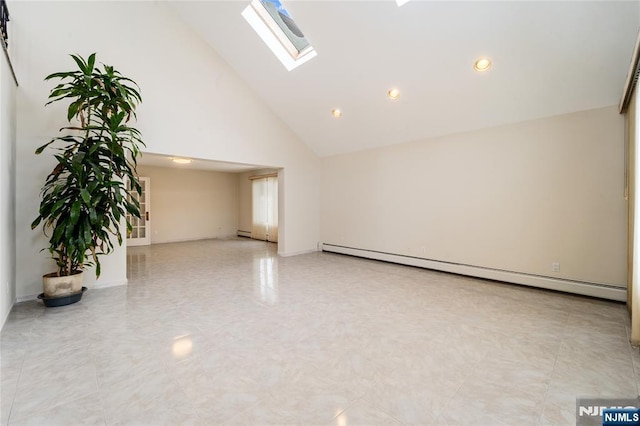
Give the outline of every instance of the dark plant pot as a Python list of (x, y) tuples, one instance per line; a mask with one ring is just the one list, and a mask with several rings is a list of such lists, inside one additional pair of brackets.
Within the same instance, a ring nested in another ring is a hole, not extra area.
[(46, 307), (55, 307), (64, 306), (75, 303), (81, 300), (83, 294), (87, 289), (87, 287), (82, 287), (82, 290), (80, 292), (58, 297), (46, 297), (42, 292), (38, 297), (38, 299), (41, 299)]

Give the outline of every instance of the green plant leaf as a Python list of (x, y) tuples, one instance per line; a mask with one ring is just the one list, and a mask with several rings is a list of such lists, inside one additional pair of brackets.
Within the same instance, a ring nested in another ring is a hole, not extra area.
[(80, 194), (85, 204), (88, 205), (90, 204), (91, 198), (90, 194), (88, 190), (83, 188), (82, 190), (81, 188)]
[(87, 63), (78, 55), (72, 55), (74, 54), (70, 55), (74, 60), (80, 69), (85, 75), (88, 74), (88, 70)]
[(95, 62), (96, 53), (92, 53), (89, 57), (87, 63), (87, 69), (90, 73), (92, 72), (94, 68)]
[(69, 224), (73, 226), (74, 225), (76, 224), (80, 214), (81, 206), (80, 200), (75, 200), (77, 201), (74, 201), (71, 207)]
[(38, 216), (32, 223), (31, 225), (31, 229), (35, 229), (40, 223), (42, 219), (42, 216)]

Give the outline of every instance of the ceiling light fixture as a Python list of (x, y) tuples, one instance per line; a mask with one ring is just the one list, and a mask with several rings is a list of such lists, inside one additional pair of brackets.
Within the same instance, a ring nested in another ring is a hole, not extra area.
[(192, 162), (192, 160), (191, 159), (179, 158), (172, 158), (172, 161), (179, 164), (188, 164)]
[(474, 66), (473, 66), (476, 71), (481, 72), (487, 71), (487, 70), (491, 68), (492, 64), (490, 59), (486, 58), (479, 58), (479, 59), (475, 61)]
[(410, 0), (396, 0), (396, 2), (398, 6), (399, 7), (403, 5), (409, 1)]
[(396, 88), (391, 88), (387, 93), (388, 98), (392, 100), (396, 100), (399, 98), (400, 94), (399, 90)]
[(342, 117), (342, 111), (339, 109), (333, 109), (331, 113), (333, 117), (338, 118)]

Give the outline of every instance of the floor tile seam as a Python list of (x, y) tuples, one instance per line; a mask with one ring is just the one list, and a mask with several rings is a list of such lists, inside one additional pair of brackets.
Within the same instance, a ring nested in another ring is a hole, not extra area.
[(9, 406), (7, 417), (7, 423), (8, 425), (11, 421), (12, 412), (14, 403), (15, 402), (15, 398), (17, 394), (18, 381), (16, 381), (16, 383), (14, 386), (13, 394), (11, 398), (11, 403)]
[[(91, 345), (89, 341), (80, 345), (76, 345), (64, 346), (61, 345), (59, 350), (54, 352), (49, 350), (52, 348), (43, 345), (38, 347), (42, 351), (43, 347), (47, 349), (49, 355), (32, 356), (28, 356), (34, 354), (30, 353), (32, 349), (26, 350), (25, 355), (24, 362), (29, 361), (36, 361), (44, 359), (50, 359), (57, 356), (61, 353), (65, 351), (76, 351), (84, 349), (89, 349)], [(52, 345), (57, 347), (57, 344)]]
[(335, 415), (330, 419), (330, 423), (337, 419), (351, 407), (355, 405), (358, 402), (363, 399), (363, 398), (362, 394), (361, 396), (355, 399), (346, 406), (345, 408)]
[[(257, 406), (262, 402), (267, 400), (270, 398), (276, 399), (276, 397), (270, 390), (266, 390), (260, 387), (259, 383), (256, 381), (256, 387), (261, 388), (265, 392), (266, 396), (259, 397), (256, 401), (242, 409), (236, 412), (227, 418), (223, 419), (220, 419), (222, 424), (235, 424), (233, 423), (229, 423), (230, 421), (253, 408)], [(199, 417), (201, 417), (198, 407), (194, 407), (195, 410)]]
[[(625, 336), (609, 335), (605, 336), (613, 342), (619, 343), (621, 339), (625, 341), (625, 345), (627, 349), (627, 356), (622, 355), (619, 359), (621, 361), (626, 362), (630, 361), (632, 368), (635, 373), (636, 369), (633, 363), (633, 355), (631, 352), (633, 348), (625, 333)], [(558, 352), (556, 356), (556, 362), (554, 365), (554, 372), (559, 360), (563, 345), (567, 345), (570, 348), (574, 347), (569, 340), (573, 337), (566, 334), (571, 330), (567, 327), (565, 327), (562, 332), (562, 336), (559, 340), (560, 344), (558, 348)], [(590, 343), (589, 345), (590, 347), (594, 344)]]
[[(19, 417), (15, 419), (9, 419), (9, 424), (15, 422), (19, 422), (29, 418), (35, 415), (44, 414), (52, 410), (56, 409), (60, 407), (78, 400), (78, 398), (72, 398), (68, 397), (64, 399), (51, 405), (49, 405), (43, 408), (39, 408), (31, 409), (24, 413)], [(86, 394), (84, 394), (79, 398), (84, 398), (90, 395), (99, 395), (99, 390)]]
[[(105, 425), (107, 424), (106, 415), (100, 392), (100, 384), (98, 378), (98, 371), (95, 362), (93, 358), (93, 354), (91, 354), (91, 364), (94, 372), (93, 376), (95, 380), (95, 392), (93, 392), (98, 398), (100, 406), (100, 410), (102, 413), (102, 420)], [(32, 415), (36, 413), (46, 413), (46, 412), (67, 404), (76, 400), (77, 399), (73, 398), (63, 399), (49, 406), (45, 409), (41, 411), (30, 411), (28, 415), (23, 418), (27, 418)]]
[[(562, 331), (561, 335), (559, 339), (559, 343), (558, 348), (556, 354), (556, 363), (563, 344), (568, 336), (567, 335), (570, 326), (570, 322), (572, 315), (571, 311), (569, 313), (564, 320), (562, 326)], [(555, 369), (555, 365), (554, 363), (554, 367)]]
[(11, 418), (16, 397), (17, 397), (19, 384), (22, 377), (22, 372), (27, 353), (26, 349), (21, 358), (21, 360), (17, 380), (16, 378), (15, 388), (11, 399), (11, 403), (8, 414), (7, 419), (7, 424), (11, 423)]
[[(331, 419), (330, 424), (333, 424), (333, 421), (337, 419), (348, 410), (359, 402), (363, 401), (369, 406), (374, 406), (365, 398), (367, 391), (360, 396), (348, 404), (346, 408), (345, 408), (337, 414)], [(402, 425), (406, 424), (394, 416), (378, 407), (375, 408), (400, 424)]]
[(197, 318), (188, 315), (189, 319), (193, 321), (190, 321), (194, 324), (196, 329), (206, 338), (211, 338), (211, 332), (214, 336), (219, 330), (225, 329), (225, 325), (223, 325), (213, 330), (204, 327), (202, 321), (198, 321)]
[[(372, 390), (376, 385), (380, 384), (380, 379), (377, 379), (375, 383), (371, 385), (365, 390), (358, 394), (352, 398), (346, 398), (350, 401), (347, 405), (347, 407), (342, 410), (337, 414), (333, 416), (330, 420), (334, 420), (336, 418), (346, 410), (357, 402), (363, 399), (365, 395), (372, 391)], [(272, 398), (277, 401), (278, 399), (278, 394), (274, 394), (274, 390), (264, 389), (268, 394)], [(294, 385), (295, 380), (291, 380), (285, 385), (285, 389), (290, 388)], [(393, 418), (395, 418), (386, 412), (384, 413), (388, 415)], [(278, 392), (282, 393), (282, 387)], [(258, 384), (259, 388), (260, 386), (259, 382)]]
[[(380, 385), (381, 381), (382, 381), (380, 377), (377, 377), (371, 385), (367, 386), (367, 388), (361, 392), (358, 396), (354, 398), (353, 403), (349, 404), (349, 406), (353, 405), (356, 401), (362, 400), (367, 393), (371, 392), (374, 388), (376, 386)], [(385, 414), (387, 414), (386, 411)]]
[[(560, 353), (567, 329), (565, 323), (565, 327), (563, 329), (562, 336), (556, 352), (553, 366), (551, 370), (549, 378), (549, 382), (545, 391), (543, 403), (543, 408), (538, 419), (537, 425), (541, 425), (543, 418), (544, 412), (549, 400), (549, 393), (553, 380), (556, 370)], [(566, 320), (567, 324), (571, 315), (569, 315)]]
[[(597, 312), (591, 312), (586, 316), (598, 322), (610, 322), (619, 323), (624, 325), (625, 323), (624, 317), (626, 310), (622, 309), (613, 316), (609, 314), (601, 314)], [(580, 308), (571, 306), (568, 311), (570, 318), (577, 318), (579, 321), (581, 315), (585, 315), (585, 312), (589, 312), (587, 308), (591, 307), (596, 308), (608, 303), (613, 303), (617, 304), (619, 302), (615, 302), (599, 299), (598, 298), (597, 302), (602, 302), (592, 305), (580, 306)]]
[(90, 355), (94, 373), (95, 382), (97, 398), (99, 402), (100, 406), (100, 410), (102, 414), (102, 419), (105, 426), (108, 424), (107, 419), (107, 415), (106, 408), (103, 397), (101, 392), (102, 388), (100, 384), (99, 374), (96, 359), (96, 353), (90, 351)]
[[(512, 389), (517, 391), (529, 397), (534, 398), (540, 395), (539, 393), (533, 392), (526, 389), (520, 388), (509, 384), (504, 388), (508, 389)], [(551, 384), (551, 373), (549, 373), (548, 377), (546, 377), (544, 385), (545, 387), (545, 395), (541, 402), (543, 406), (546, 401), (548, 391)]]
[(178, 386), (178, 387), (189, 400), (188, 395), (186, 390), (179, 378), (179, 374), (175, 370), (177, 366), (184, 366), (188, 364), (186, 363), (192, 361), (197, 357), (188, 357), (184, 359), (176, 362), (171, 362), (166, 358), (162, 358), (160, 361), (163, 367), (164, 372), (170, 380), (172, 382)]
[(544, 397), (541, 403), (541, 410), (538, 416), (537, 420), (535, 424), (537, 425), (541, 425), (541, 424), (548, 401), (549, 390), (551, 386), (552, 376), (553, 373), (551, 373), (546, 384), (545, 390)]
[[(491, 426), (513, 426), (513, 423), (507, 423), (504, 421), (500, 419), (495, 419), (495, 414), (491, 416), (494, 417), (495, 423), (491, 423)], [(439, 414), (432, 425), (437, 426), (449, 425), (447, 424), (449, 423), (442, 423), (438, 421), (442, 415), (446, 412), (446, 406)], [(520, 426), (524, 426), (526, 425), (520, 424), (517, 425)]]
[[(437, 421), (447, 410), (447, 409), (455, 398), (460, 392), (462, 388), (468, 381), (471, 374), (467, 373), (464, 378), (458, 386), (456, 390), (446, 403), (443, 406), (437, 414), (433, 416), (435, 424), (441, 424)], [(486, 358), (487, 358), (490, 352), (486, 352), (479, 360), (474, 363), (472, 363), (474, 368), (470, 368), (470, 371), (475, 371), (475, 367), (476, 367)]]
[(191, 408), (192, 412), (194, 412), (201, 422), (205, 422), (202, 424), (206, 424), (206, 419), (203, 419), (201, 414), (199, 410), (193, 404), (185, 388), (180, 380), (172, 373), (171, 368), (172, 366), (167, 365), (168, 361), (163, 358), (161, 361), (165, 368), (167, 375), (174, 384), (176, 384), (183, 394), (188, 402), (188, 403)]
[[(540, 417), (537, 424), (539, 426), (544, 426), (548, 425), (547, 423), (543, 423), (543, 420), (544, 414), (548, 406), (552, 406), (556, 408), (560, 411), (567, 411), (559, 405), (554, 402), (550, 402), (545, 401), (545, 403), (542, 409), (542, 414), (541, 412)], [(575, 413), (573, 410), (572, 413), (573, 413), (575, 418)]]
[(618, 319), (600, 318), (596, 316), (590, 317), (587, 319), (578, 317), (576, 313), (569, 313), (566, 326), (569, 327), (575, 327), (579, 328), (587, 324), (593, 327), (598, 327), (602, 329), (602, 331), (608, 332), (610, 330), (614, 327), (621, 329), (626, 330), (627, 325), (622, 318)]
[(98, 375), (98, 371), (97, 364), (95, 359), (96, 355), (95, 353), (91, 353), (91, 362), (94, 372), (93, 376), (95, 381), (95, 385), (97, 397), (98, 398), (102, 415), (102, 419), (105, 426), (107, 425), (107, 421), (105, 405), (102, 396), (100, 382)]
[[(102, 413), (102, 415), (104, 426), (108, 426), (107, 417), (107, 412), (103, 397), (99, 386), (98, 388), (98, 398), (100, 405), (100, 409)], [(96, 371), (96, 379), (98, 382), (98, 386), (99, 384), (99, 380), (97, 376), (97, 369)]]
[[(349, 349), (343, 349), (339, 354), (333, 361), (326, 361), (313, 364), (311, 367), (316, 372), (320, 373), (326, 369), (333, 370), (338, 362), (348, 355), (356, 353), (361, 356), (365, 360), (371, 363), (376, 366), (376, 371), (379, 373), (378, 369), (379, 365), (376, 357), (372, 357), (366, 354)], [(314, 332), (305, 338), (312, 338), (321, 334), (318, 332)], [(379, 377), (376, 381), (380, 381)], [(358, 376), (362, 376), (359, 373)]]
[[(375, 407), (375, 404), (370, 403), (369, 399), (366, 398), (367, 394), (371, 393), (373, 391), (374, 387), (380, 385), (385, 386), (381, 383), (382, 381), (379, 377), (374, 384), (358, 398), (351, 403), (347, 408), (340, 413), (341, 414), (349, 408), (354, 405), (358, 402), (363, 401), (367, 403), (367, 405), (372, 406), (397, 422), (402, 425), (407, 425), (403, 421), (394, 416), (394, 415), (379, 407)], [(339, 416), (335, 416), (334, 419), (335, 419)]]
[(636, 394), (640, 396), (640, 388), (638, 382), (639, 377), (640, 379), (640, 372), (637, 367), (635, 362), (633, 360), (634, 355), (633, 352), (634, 350), (638, 351), (640, 349), (637, 347), (633, 347), (630, 340), (628, 342), (628, 351), (634, 376), (634, 380), (636, 388)]

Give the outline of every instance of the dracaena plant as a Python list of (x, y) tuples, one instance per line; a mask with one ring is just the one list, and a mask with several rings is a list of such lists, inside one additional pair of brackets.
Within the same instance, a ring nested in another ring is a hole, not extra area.
[[(51, 74), (44, 79), (60, 81), (51, 91), (47, 104), (63, 101), (69, 102), (66, 119), (70, 124), (60, 129), (61, 134), (37, 149), (35, 154), (40, 154), (48, 147), (54, 150), (57, 163), (47, 178), (41, 192), (39, 214), (30, 227), (34, 230), (41, 222), (45, 235), (50, 238), (48, 250), (58, 266), (58, 275), (70, 275), (95, 264), (96, 277), (100, 276), (99, 256), (113, 251), (115, 240), (121, 246), (123, 238), (120, 228), (121, 220), (129, 215), (140, 218), (139, 203), (132, 197), (128, 197), (128, 191), (142, 192), (136, 173), (136, 158), (143, 143), (140, 132), (129, 124), (141, 99), (137, 84), (108, 65), (97, 66), (95, 52), (86, 59), (77, 55), (71, 55), (77, 66), (76, 70)], [(133, 228), (126, 219), (127, 233)]]

